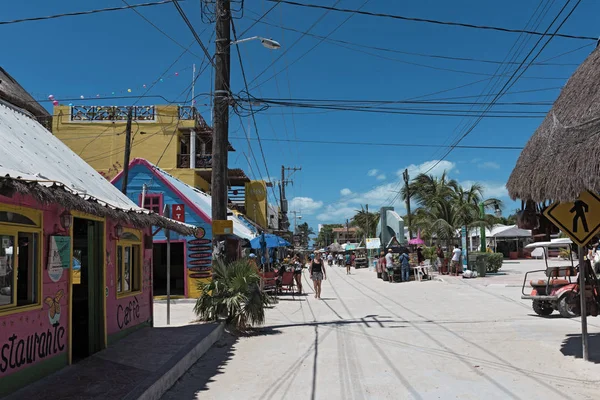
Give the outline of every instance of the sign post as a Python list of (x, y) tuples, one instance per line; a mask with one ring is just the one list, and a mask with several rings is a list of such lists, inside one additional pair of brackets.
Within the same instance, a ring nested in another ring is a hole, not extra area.
[(574, 241), (579, 247), (578, 255), (579, 265), (579, 286), (582, 340), (582, 359), (589, 361), (587, 322), (586, 297), (585, 293), (586, 281), (587, 265), (585, 261), (585, 247), (590, 241), (594, 237), (600, 232), (600, 197), (594, 193), (588, 191), (581, 193), (578, 199), (573, 202), (555, 203), (545, 210), (544, 215)]

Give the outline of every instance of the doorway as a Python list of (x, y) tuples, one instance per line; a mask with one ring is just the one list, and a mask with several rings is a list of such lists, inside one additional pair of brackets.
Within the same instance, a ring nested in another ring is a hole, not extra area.
[(103, 252), (104, 236), (104, 226), (102, 222), (79, 218), (74, 218), (73, 227), (73, 272), (72, 291), (73, 295), (71, 320), (72, 326), (72, 361), (76, 362), (101, 350), (104, 346), (104, 257)]
[[(170, 295), (185, 296), (185, 277), (184, 260), (185, 250), (183, 242), (171, 242), (171, 261), (170, 284)], [(166, 243), (154, 243), (153, 248), (153, 290), (154, 296), (162, 296), (166, 295), (167, 281), (167, 247)]]

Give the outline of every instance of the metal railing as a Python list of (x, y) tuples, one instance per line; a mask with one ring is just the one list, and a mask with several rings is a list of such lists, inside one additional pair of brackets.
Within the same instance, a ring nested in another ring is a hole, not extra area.
[[(212, 168), (212, 155), (202, 155), (196, 154), (196, 168), (204, 169), (208, 169)], [(178, 154), (178, 159), (177, 168), (190, 168), (190, 154)]]
[(210, 128), (204, 119), (194, 106), (178, 106), (178, 116), (180, 120), (194, 120), (197, 122), (199, 130), (210, 130)]
[(127, 117), (129, 109), (132, 108), (132, 120), (139, 121), (155, 121), (156, 117), (155, 106), (101, 106), (75, 105), (71, 106), (70, 121), (85, 121), (89, 122), (106, 121), (127, 121)]

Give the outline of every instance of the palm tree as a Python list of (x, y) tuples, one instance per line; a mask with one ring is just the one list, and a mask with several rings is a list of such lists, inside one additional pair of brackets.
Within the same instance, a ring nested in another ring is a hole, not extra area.
[(304, 223), (299, 225), (298, 228), (298, 233), (300, 236), (300, 245), (303, 247), (308, 247), (309, 237), (310, 236), (315, 234), (314, 230), (310, 227), (309, 227), (308, 223), (304, 222)]
[(370, 235), (374, 235), (376, 231), (380, 216), (379, 213), (374, 213), (368, 212), (361, 204), (361, 210), (355, 210), (358, 212), (351, 218), (351, 225), (358, 228), (358, 232), (357, 233), (359, 237), (370, 237)]
[(257, 269), (244, 259), (232, 262), (227, 265), (221, 262), (213, 263), (213, 278), (207, 283), (199, 280), (198, 286), (200, 294), (193, 310), (202, 321), (216, 321), (220, 318), (225, 318), (227, 324), (241, 331), (248, 329), (252, 325), (259, 325), (264, 323), (265, 317), (264, 307), (272, 303), (271, 299), (267, 294), (260, 290), (260, 278)]
[[(455, 180), (448, 178), (445, 171), (439, 178), (432, 175), (420, 174), (409, 184), (411, 195), (419, 207), (414, 211), (413, 225), (422, 230), (424, 236), (436, 236), (440, 239), (449, 242), (456, 237), (456, 231), (463, 226), (469, 228), (493, 225), (496, 220), (494, 216), (486, 214), (481, 218), (479, 205), (483, 202), (484, 208), (500, 207), (502, 203), (499, 199), (483, 199), (483, 186), (478, 183), (473, 183), (470, 187), (464, 188)], [(404, 188), (400, 194), (406, 199), (406, 191)]]

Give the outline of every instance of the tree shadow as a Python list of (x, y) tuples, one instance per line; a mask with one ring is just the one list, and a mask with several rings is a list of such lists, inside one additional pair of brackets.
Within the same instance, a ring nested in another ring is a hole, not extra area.
[[(566, 336), (561, 345), (561, 352), (566, 356), (572, 356), (576, 358), (582, 358), (582, 345), (581, 334), (571, 334)], [(588, 334), (588, 342), (589, 362), (600, 363), (600, 333)]]

